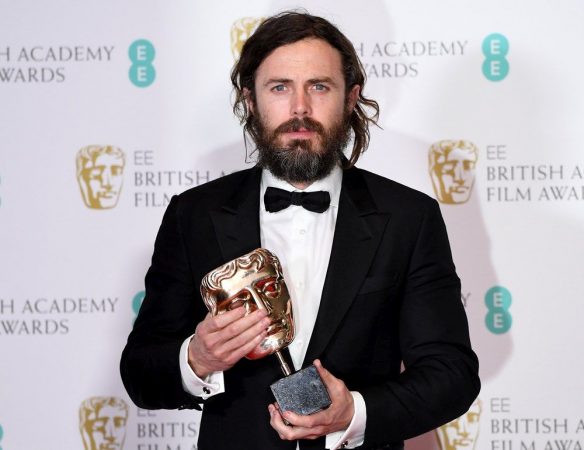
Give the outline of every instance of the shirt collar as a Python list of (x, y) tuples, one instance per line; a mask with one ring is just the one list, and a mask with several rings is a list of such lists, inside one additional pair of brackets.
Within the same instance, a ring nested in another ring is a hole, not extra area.
[(264, 195), (267, 187), (273, 187), (282, 189), (293, 192), (305, 192), (328, 191), (331, 199), (330, 207), (338, 207), (342, 182), (343, 171), (340, 165), (336, 164), (331, 171), (331, 173), (324, 178), (314, 182), (304, 190), (299, 189), (287, 182), (276, 177), (267, 169), (262, 169), (262, 175), (260, 189), (261, 199)]

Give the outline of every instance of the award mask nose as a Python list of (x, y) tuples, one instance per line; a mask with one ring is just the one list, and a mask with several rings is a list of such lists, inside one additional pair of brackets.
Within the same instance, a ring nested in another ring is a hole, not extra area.
[(252, 297), (257, 308), (266, 310), (269, 315), (273, 309), (264, 300), (258, 293), (255, 289), (252, 288), (248, 290), (248, 291)]

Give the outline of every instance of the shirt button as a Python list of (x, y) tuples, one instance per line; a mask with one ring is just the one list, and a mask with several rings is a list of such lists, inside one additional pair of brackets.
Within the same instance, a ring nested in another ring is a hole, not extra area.
[(347, 447), (349, 443), (348, 441), (344, 441), (341, 445), (340, 448), (344, 448), (343, 449)]
[(303, 235), (307, 232), (306, 231), (305, 229), (301, 229), (300, 231), (299, 229), (299, 234), (302, 235)]
[(204, 394), (209, 395), (211, 392), (209, 388), (205, 387), (203, 387), (203, 390)]

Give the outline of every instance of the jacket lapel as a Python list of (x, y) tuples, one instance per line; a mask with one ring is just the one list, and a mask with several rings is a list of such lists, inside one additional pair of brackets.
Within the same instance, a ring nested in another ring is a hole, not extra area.
[(335, 232), (330, 259), (317, 318), (304, 361), (303, 366), (307, 365), (322, 354), (352, 303), (369, 269), (390, 215), (386, 212), (379, 212), (372, 198), (361, 171), (354, 168), (344, 172)]
[[(239, 185), (235, 186), (234, 195), (219, 209), (211, 212), (211, 217), (224, 262), (230, 261), (243, 255), (261, 246), (261, 242), (259, 220), (261, 168), (256, 167), (249, 170), (247, 175)], [(282, 352), (290, 367), (294, 367), (287, 347)]]
[(210, 213), (224, 262), (232, 260), (260, 247), (259, 205), (261, 169), (256, 167), (247, 171), (246, 175), (240, 183), (234, 186), (234, 195), (218, 209)]

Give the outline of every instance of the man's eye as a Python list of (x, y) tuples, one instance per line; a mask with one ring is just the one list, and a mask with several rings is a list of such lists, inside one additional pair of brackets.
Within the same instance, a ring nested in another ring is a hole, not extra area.
[(272, 91), (278, 92), (282, 92), (286, 89), (284, 85), (277, 85), (273, 87), (272, 86)]
[(319, 83), (315, 83), (313, 87), (315, 91), (324, 91), (328, 89), (326, 85)]

